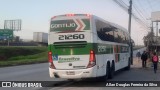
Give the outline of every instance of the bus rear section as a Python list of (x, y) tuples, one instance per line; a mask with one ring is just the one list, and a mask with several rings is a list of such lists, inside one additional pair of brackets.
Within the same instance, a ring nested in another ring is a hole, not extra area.
[(96, 72), (95, 67), (96, 63), (95, 54), (92, 42), (91, 23), (91, 16), (83, 14), (79, 15), (66, 15), (56, 16), (51, 19), (50, 25), (50, 29), (48, 39), (48, 47), (49, 53), (48, 51), (49, 67), (49, 71), (50, 77), (57, 78), (63, 78), (72, 79), (81, 78), (96, 77)]

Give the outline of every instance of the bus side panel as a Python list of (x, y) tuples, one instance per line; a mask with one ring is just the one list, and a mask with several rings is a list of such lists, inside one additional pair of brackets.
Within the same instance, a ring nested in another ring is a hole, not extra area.
[(120, 61), (121, 65), (123, 68), (128, 66), (129, 54), (130, 56), (129, 51), (129, 47), (127, 46), (121, 46), (121, 50), (120, 54), (121, 52), (120, 57)]
[(112, 45), (104, 44), (97, 43), (99, 44), (94, 44), (94, 48), (96, 48), (93, 50), (96, 50), (96, 58), (97, 72), (97, 76), (104, 76), (106, 73), (106, 69), (107, 61), (108, 61), (112, 62), (110, 61), (114, 60), (113, 50)]
[(114, 45), (113, 48), (115, 59), (115, 71), (116, 71), (125, 67), (128, 65), (129, 51), (129, 47), (125, 45), (126, 46), (122, 45)]
[(127, 65), (128, 67), (128, 63), (127, 60), (128, 62), (128, 57), (127, 53), (124, 53), (120, 54), (120, 63), (122, 68), (126, 67)]

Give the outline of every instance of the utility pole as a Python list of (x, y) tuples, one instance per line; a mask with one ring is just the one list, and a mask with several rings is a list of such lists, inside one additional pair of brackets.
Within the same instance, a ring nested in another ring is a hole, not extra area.
[[(130, 40), (131, 38), (131, 22), (132, 10), (132, 0), (130, 0), (129, 3), (130, 4), (129, 7), (128, 12), (129, 16), (128, 29), (130, 36)], [(130, 62), (133, 66), (133, 50), (132, 39), (130, 45), (131, 49), (130, 47), (131, 51), (131, 60), (130, 58), (131, 62)]]
[(130, 0), (129, 3), (130, 5), (128, 10), (129, 16), (129, 20), (128, 29), (130, 36), (131, 34), (131, 22), (132, 10), (132, 0)]
[(157, 51), (158, 39), (158, 20), (156, 23), (157, 28), (156, 29), (156, 53), (158, 50)]
[(151, 32), (153, 36), (151, 37), (149, 38), (151, 38), (151, 42), (150, 43), (147, 47), (149, 51), (152, 51), (152, 49), (149, 49), (149, 46), (153, 45), (154, 42), (153, 41), (154, 34), (153, 29), (153, 21), (151, 27)]

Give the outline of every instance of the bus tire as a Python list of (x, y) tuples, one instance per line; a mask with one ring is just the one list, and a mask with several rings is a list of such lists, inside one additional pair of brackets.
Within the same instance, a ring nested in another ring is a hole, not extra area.
[(104, 76), (100, 78), (100, 81), (106, 82), (109, 78), (109, 71), (110, 67), (109, 69), (110, 64), (111, 63), (107, 62), (106, 67), (106, 72)]
[(124, 69), (126, 70), (130, 70), (131, 60), (129, 57), (128, 64), (128, 66)]
[(115, 69), (115, 65), (114, 61), (112, 61), (112, 65), (110, 69), (109, 75), (109, 79), (112, 79), (114, 77)]
[(106, 69), (106, 73), (105, 78), (106, 82), (109, 78), (110, 70), (110, 62), (107, 62)]

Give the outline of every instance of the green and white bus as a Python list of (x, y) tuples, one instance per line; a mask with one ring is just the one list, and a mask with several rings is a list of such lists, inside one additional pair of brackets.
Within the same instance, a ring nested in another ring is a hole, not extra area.
[(49, 71), (50, 77), (55, 78), (77, 79), (83, 78), (100, 77), (102, 76), (106, 78), (112, 78), (115, 71), (116, 71), (123, 68), (130, 69), (131, 48), (130, 43), (130, 38), (129, 34), (126, 29), (123, 28), (117, 25), (104, 20), (96, 16), (87, 14), (65, 14), (67, 15), (63, 15), (55, 16), (51, 18), (50, 27), (48, 38), (48, 47)]

